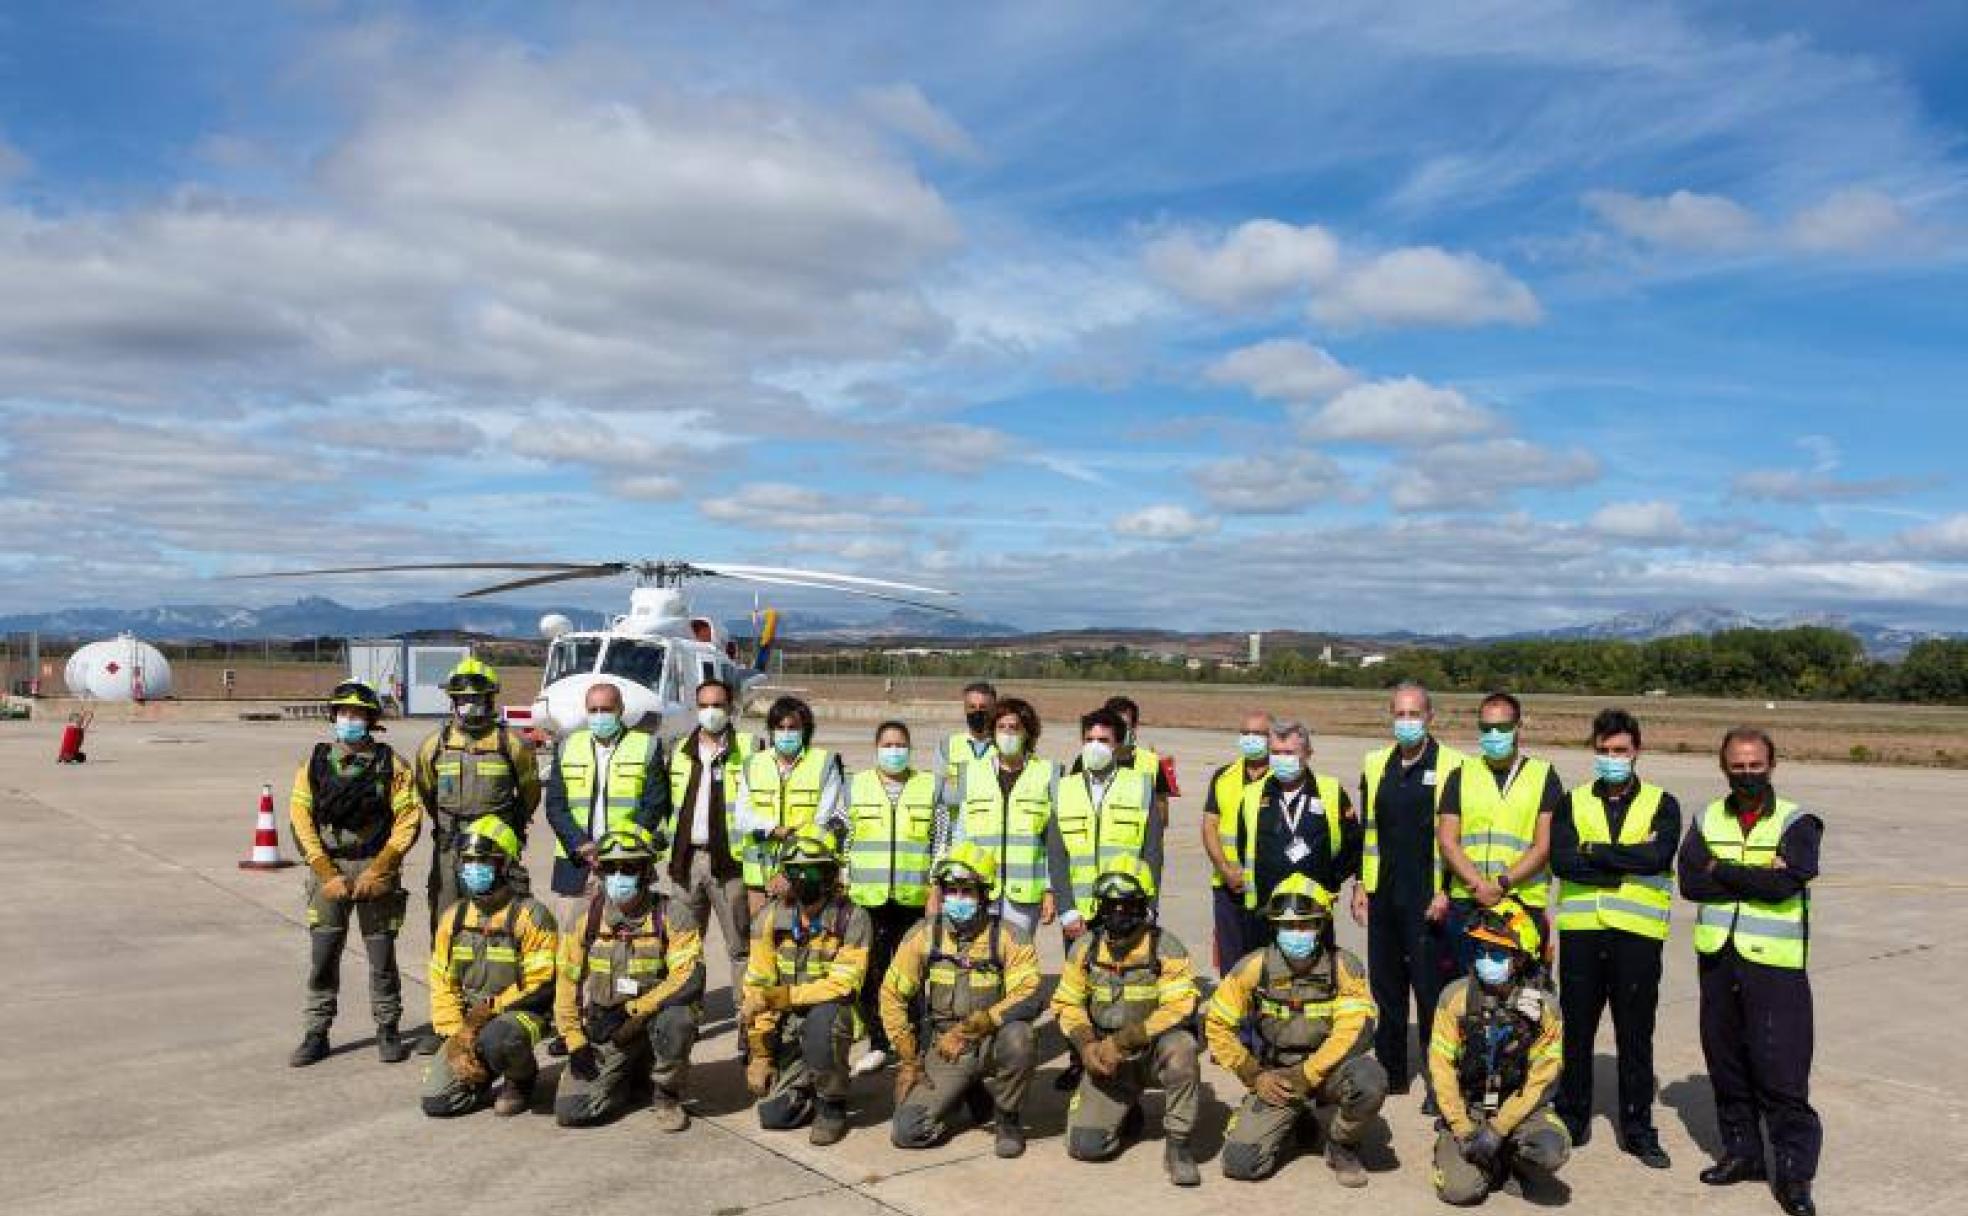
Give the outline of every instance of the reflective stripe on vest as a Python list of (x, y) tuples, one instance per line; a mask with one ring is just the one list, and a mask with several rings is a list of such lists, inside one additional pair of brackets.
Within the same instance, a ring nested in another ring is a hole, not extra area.
[[(1314, 771), (1311, 775), (1313, 792), (1328, 828), (1329, 857), (1337, 859), (1342, 842), (1341, 791), (1337, 778)], [(1230, 836), (1234, 838), (1239, 830), (1236, 823), (1241, 823), (1242, 839), (1253, 843), (1253, 854), (1246, 869), (1254, 869), (1256, 862), (1254, 846), (1257, 833), (1257, 823), (1265, 791), (1274, 783), (1268, 778), (1264, 781), (1246, 786), (1238, 820), (1232, 823)], [(1245, 906), (1250, 909), (1256, 909), (1258, 898), (1255, 881), (1247, 880), (1243, 894)], [(1220, 819), (1220, 844), (1222, 839)]]
[(935, 814), (936, 778), (930, 772), (914, 771), (891, 803), (888, 785), (877, 772), (866, 771), (854, 775), (850, 788), (849, 894), (856, 904), (871, 907), (891, 902), (918, 908), (926, 903)]
[(1069, 880), (1081, 916), (1089, 918), (1095, 913), (1092, 891), (1095, 880), (1117, 860), (1142, 858), (1148, 832), (1150, 807), (1143, 795), (1145, 781), (1136, 779), (1139, 770), (1118, 770), (1111, 773), (1100, 804), (1094, 804), (1086, 773), (1070, 774), (1061, 781), (1056, 812), (1058, 827), (1069, 861)]
[[(673, 750), (669, 776), (672, 806), (679, 832), (689, 832), (695, 806), (686, 803), (690, 782), (698, 762), (693, 732), (678, 740)], [(723, 768), (723, 805), (728, 818), (737, 804), (741, 770), (754, 751), (750, 736), (734, 730), (732, 746), (727, 750)], [(743, 860), (743, 836), (727, 817), (727, 837), (733, 860)]]
[[(782, 779), (777, 753), (771, 749), (758, 750), (746, 762), (745, 775), (752, 812), (762, 818), (769, 814), (774, 826), (793, 829), (814, 824), (828, 765), (833, 764), (833, 753), (824, 748), (808, 747)], [(748, 887), (763, 888), (776, 866), (775, 847), (770, 841), (761, 844), (748, 842), (742, 847), (743, 881)]]
[[(1714, 953), (1733, 940), (1736, 951), (1746, 959), (1769, 966), (1803, 969), (1808, 955), (1808, 889), (1777, 903), (1750, 900), (1699, 904), (1693, 936), (1695, 948), (1700, 954)], [(1727, 808), (1725, 799), (1710, 803), (1700, 824), (1703, 838), (1717, 862), (1762, 867), (1770, 865), (1784, 833), (1804, 813), (1795, 804), (1778, 799), (1772, 813), (1760, 818), (1745, 841), (1739, 821)]]
[[(1377, 825), (1377, 798), (1381, 781), (1396, 749), (1391, 745), (1370, 753), (1363, 762), (1363, 777), (1366, 806), (1363, 812), (1364, 826), (1361, 883), (1370, 894), (1378, 889), (1380, 854)], [(1432, 769), (1433, 806), (1438, 810), (1448, 773), (1460, 767), (1468, 757), (1437, 741), (1435, 765)], [(1440, 870), (1440, 850), (1431, 824), (1430, 836), (1435, 870)]]
[[(1670, 874), (1624, 875), (1618, 888), (1598, 887), (1561, 879), (1556, 924), (1559, 931), (1615, 929), (1662, 941), (1668, 937), (1672, 896)], [(1580, 843), (1612, 844), (1605, 805), (1588, 784), (1571, 791), (1569, 812)], [(1623, 820), (1618, 844), (1634, 846), (1648, 840), (1664, 793), (1660, 788), (1642, 783)]]
[[(1466, 757), (1460, 769), (1460, 823), (1462, 847), (1479, 874), (1494, 880), (1510, 869), (1533, 844), (1542, 797), (1551, 769), (1547, 761), (1523, 756), (1506, 793), (1499, 791), (1487, 761), (1480, 757)], [(1548, 870), (1543, 869), (1513, 887), (1511, 893), (1527, 906), (1541, 908), (1548, 902)], [(1469, 900), (1475, 894), (1460, 878), (1451, 877), (1450, 897)]]
[(434, 781), (434, 802), (440, 825), (454, 830), (486, 813), (521, 827), (532, 808), (520, 808), (517, 781), (506, 747), (517, 746), (504, 737), (505, 727), (495, 727), (488, 741), (494, 746), (489, 752), (476, 747), (468, 735), (460, 739), (449, 724), (439, 730), (431, 764)]
[(996, 856), (1000, 881), (993, 895), (1021, 903), (1037, 903), (1044, 896), (1048, 874), (1045, 838), (1046, 827), (1053, 816), (1052, 795), (1053, 767), (1050, 761), (1036, 757), (1027, 761), (1012, 789), (1009, 804), (1001, 791), (997, 766), (989, 761), (973, 762), (965, 772), (962, 814), (963, 838)]
[[(604, 797), (607, 828), (610, 832), (634, 826), (634, 815), (640, 803), (650, 767), (658, 755), (659, 741), (647, 731), (631, 730), (622, 734), (609, 755)], [(585, 831), (589, 826), (593, 800), (596, 742), (591, 732), (583, 728), (570, 734), (561, 747), (557, 768), (566, 794), (569, 812)], [(555, 855), (562, 860), (568, 856), (556, 832)]]

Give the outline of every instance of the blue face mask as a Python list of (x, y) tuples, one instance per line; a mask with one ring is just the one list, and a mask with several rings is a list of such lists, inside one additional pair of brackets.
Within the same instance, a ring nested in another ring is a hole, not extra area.
[(877, 763), (882, 772), (892, 775), (898, 775), (909, 769), (911, 750), (906, 746), (885, 746), (877, 749)]
[(1594, 761), (1594, 770), (1596, 778), (1610, 786), (1616, 787), (1625, 785), (1632, 777), (1633, 769), (1632, 758), (1603, 755), (1597, 755)]
[(1311, 929), (1279, 929), (1275, 935), (1275, 943), (1280, 951), (1286, 958), (1296, 961), (1301, 961), (1311, 957), (1316, 953), (1318, 942), (1318, 933)]
[(604, 741), (614, 738), (621, 730), (620, 714), (604, 711), (590, 711), (587, 716), (588, 728), (595, 737)]
[(1516, 731), (1513, 727), (1500, 730), (1482, 729), (1479, 738), (1479, 745), (1484, 756), (1489, 759), (1500, 760), (1508, 757), (1514, 752)]
[(333, 725), (334, 736), (339, 742), (350, 745), (358, 743), (368, 737), (370, 730), (368, 723), (360, 718), (336, 718)]
[(1398, 743), (1405, 747), (1415, 746), (1427, 737), (1428, 729), (1426, 722), (1418, 718), (1404, 718), (1394, 720), (1392, 729), (1394, 737)]
[(469, 861), (461, 864), (459, 868), (459, 881), (461, 889), (471, 896), (482, 896), (489, 892), (494, 885), (496, 877), (496, 869), (491, 863), (478, 861)]
[(1282, 754), (1272, 753), (1269, 764), (1271, 774), (1281, 782), (1290, 783), (1297, 780), (1303, 774), (1303, 763), (1296, 754)]
[(621, 905), (632, 902), (644, 888), (641, 876), (629, 873), (610, 873), (603, 876), (603, 887), (606, 899), (612, 904)]
[(977, 916), (979, 909), (979, 901), (976, 896), (947, 894), (943, 898), (941, 906), (942, 913), (947, 920), (954, 925), (966, 925)]
[(1246, 760), (1254, 761), (1264, 758), (1268, 751), (1268, 737), (1260, 733), (1245, 733), (1238, 736), (1238, 749), (1241, 756)]
[(772, 739), (774, 749), (779, 755), (789, 758), (798, 756), (804, 747), (804, 736), (800, 730), (777, 730), (773, 732)]
[(1478, 957), (1474, 960), (1473, 967), (1475, 975), (1482, 984), (1493, 988), (1506, 986), (1511, 977), (1511, 960), (1506, 956), (1487, 955)]

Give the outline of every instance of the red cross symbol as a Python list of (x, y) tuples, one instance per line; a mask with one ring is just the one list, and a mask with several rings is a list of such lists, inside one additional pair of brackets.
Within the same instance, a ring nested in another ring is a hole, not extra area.
[(106, 665), (105, 670), (107, 674), (114, 675), (120, 670), (119, 665), (113, 660)]

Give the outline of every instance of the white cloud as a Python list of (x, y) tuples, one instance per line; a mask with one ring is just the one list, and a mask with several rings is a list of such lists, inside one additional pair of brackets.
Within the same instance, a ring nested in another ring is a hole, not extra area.
[(1197, 515), (1181, 505), (1158, 504), (1118, 517), (1111, 526), (1117, 535), (1130, 538), (1172, 542), (1188, 541), (1217, 531), (1220, 523), (1215, 517)]
[(1584, 203), (1616, 231), (1647, 244), (1670, 249), (1714, 252), (1741, 249), (1761, 239), (1761, 223), (1755, 215), (1729, 198), (1680, 190), (1661, 197), (1644, 197), (1616, 191), (1598, 190), (1586, 193)]
[(1731, 496), (1739, 499), (1794, 504), (1810, 504), (1839, 501), (1853, 501), (1893, 496), (1918, 488), (1921, 482), (1911, 478), (1845, 479), (1836, 477), (1828, 470), (1765, 469), (1744, 471), (1731, 482)]
[(806, 486), (775, 482), (746, 483), (733, 492), (707, 498), (698, 504), (699, 513), (714, 521), (778, 533), (822, 532), (827, 533), (862, 533), (894, 526), (898, 520), (921, 513), (921, 505), (900, 496), (837, 494)]
[(1968, 514), (1954, 514), (1931, 523), (1906, 531), (1896, 538), (1896, 546), (1907, 555), (1945, 561), (1968, 561)]
[(934, 105), (913, 82), (901, 82), (887, 86), (862, 90), (857, 98), (862, 108), (883, 125), (942, 155), (971, 162), (980, 158), (980, 150), (968, 132), (946, 112)]
[(1515, 490), (1538, 487), (1547, 488), (1579, 486), (1595, 480), (1601, 472), (1597, 459), (1583, 450), (1556, 451), (1516, 436), (1434, 446), (1392, 471), (1389, 502), (1400, 511), (1431, 511), (1502, 506)]
[(1531, 290), (1498, 265), (1473, 255), (1426, 246), (1392, 250), (1350, 268), (1328, 290), (1315, 294), (1310, 313), (1320, 321), (1338, 325), (1433, 326), (1462, 327), (1498, 323), (1530, 325), (1542, 319), (1542, 308)]
[(1324, 399), (1353, 385), (1360, 377), (1319, 347), (1298, 339), (1278, 338), (1233, 350), (1212, 363), (1204, 372), (1210, 382), (1242, 386), (1256, 397), (1289, 402), (1306, 402)]
[(1818, 203), (1799, 212), (1791, 220), (1788, 235), (1792, 243), (1809, 252), (1859, 254), (1890, 246), (1907, 235), (1911, 224), (1905, 212), (1892, 197), (1874, 189), (1850, 188), (1835, 192)]
[(1426, 445), (1498, 430), (1501, 421), (1490, 411), (1469, 401), (1457, 390), (1433, 386), (1410, 376), (1355, 385), (1319, 408), (1296, 410), (1301, 430), (1308, 438), (1405, 446)]
[(689, 468), (736, 442), (707, 411), (695, 410), (608, 415), (590, 411), (556, 409), (530, 414), (506, 438), (506, 448), (515, 455), (552, 464), (582, 465), (609, 470), (621, 475), (637, 475), (660, 471), (675, 473)]
[(1289, 514), (1315, 504), (1347, 498), (1355, 491), (1339, 464), (1323, 454), (1312, 451), (1293, 451), (1271, 456), (1238, 457), (1202, 464), (1191, 476), (1210, 508), (1227, 514), (1242, 515)]
[(643, 502), (660, 501), (673, 501), (682, 497), (685, 487), (681, 480), (672, 476), (660, 474), (643, 474), (623, 476), (611, 478), (604, 483), (604, 493), (610, 496)]
[(894, 357), (938, 349), (950, 333), (917, 284), (958, 248), (958, 225), (939, 194), (863, 129), (798, 107), (588, 81), (574, 64), (487, 54), (441, 73), (407, 63), (369, 83), (360, 119), (321, 159), (319, 175), (267, 203), (186, 191), (156, 203), (94, 213), (0, 211), (0, 281), (36, 289), (0, 293), (0, 375), (11, 393), (172, 407), (225, 392), (340, 393), (388, 371), (405, 383), (479, 401), (553, 398), (655, 408), (746, 399), (757, 392), (756, 369), (797, 359)]
[(1690, 539), (1693, 533), (1676, 504), (1661, 500), (1607, 503), (1592, 514), (1586, 525), (1591, 531), (1611, 539), (1639, 545), (1678, 545)]
[(1317, 225), (1296, 226), (1271, 219), (1255, 219), (1239, 225), (1213, 247), (1187, 231), (1171, 234), (1151, 241), (1144, 252), (1149, 271), (1182, 296), (1198, 303), (1224, 311), (1240, 311), (1267, 306), (1329, 280), (1339, 266), (1339, 242), (1325, 229)]

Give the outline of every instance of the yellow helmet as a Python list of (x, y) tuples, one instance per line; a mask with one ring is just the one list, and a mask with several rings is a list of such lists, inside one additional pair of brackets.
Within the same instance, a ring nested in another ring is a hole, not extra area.
[(375, 689), (365, 682), (358, 680), (348, 680), (340, 683), (332, 690), (327, 702), (329, 708), (346, 707), (361, 709), (379, 718), (383, 712), (383, 704)]
[(452, 670), (443, 685), (443, 690), (449, 695), (497, 694), (500, 686), (497, 670), (473, 656), (468, 656)]
[(963, 841), (953, 846), (948, 854), (937, 863), (933, 871), (933, 880), (940, 885), (955, 880), (973, 880), (987, 892), (995, 889), (997, 882), (997, 867), (995, 858), (990, 852), (971, 842)]
[(1123, 898), (1138, 897), (1153, 901), (1156, 897), (1156, 885), (1152, 870), (1138, 857), (1125, 857), (1110, 863), (1095, 879), (1093, 892), (1096, 899)]
[(464, 857), (499, 857), (510, 862), (518, 862), (521, 850), (519, 838), (513, 828), (498, 816), (488, 814), (478, 818), (469, 825), (460, 847), (460, 855)]
[(640, 826), (631, 825), (611, 830), (597, 842), (596, 861), (643, 861), (653, 863), (662, 852), (662, 845), (654, 834)]
[(1275, 887), (1265, 904), (1264, 913), (1267, 920), (1276, 921), (1311, 920), (1317, 922), (1329, 921), (1335, 899), (1334, 895), (1308, 876), (1296, 873), (1288, 876)]
[(1517, 951), (1528, 957), (1538, 957), (1541, 947), (1541, 933), (1536, 920), (1516, 899), (1507, 897), (1492, 908), (1479, 910), (1471, 919), (1466, 931), (1467, 936), (1473, 940)]
[(798, 827), (792, 835), (782, 842), (778, 854), (778, 862), (781, 868), (803, 865), (825, 865), (840, 866), (841, 859), (831, 836), (817, 825), (808, 824)]

